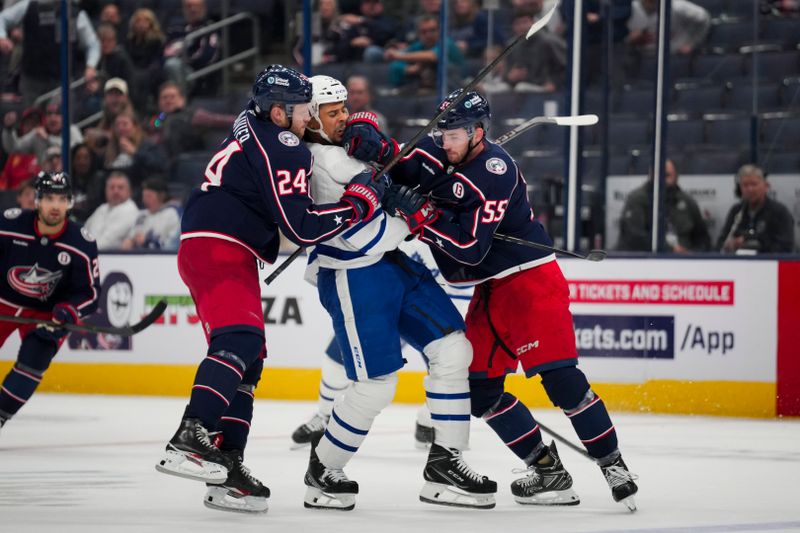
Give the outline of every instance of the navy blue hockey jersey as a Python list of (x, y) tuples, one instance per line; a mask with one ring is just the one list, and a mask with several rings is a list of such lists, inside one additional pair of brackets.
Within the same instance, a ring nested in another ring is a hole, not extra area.
[(437, 146), (430, 137), (425, 137), (391, 174), (396, 183), (419, 186), (418, 192), (429, 196), (443, 213), (436, 221), (421, 232), (420, 239), (429, 244), (444, 277), (452, 284), (469, 284), (519, 271), (555, 259), (553, 254), (492, 238), (495, 232), (538, 243), (552, 245), (552, 241), (541, 223), (535, 219), (527, 197), (526, 183), (511, 156), (498, 145), (485, 140), (482, 152), (465, 164), (454, 167), (448, 162), (445, 151)]
[(95, 241), (80, 224), (68, 221), (60, 234), (44, 236), (39, 233), (36, 224), (37, 215), (35, 211), (13, 208), (5, 211), (0, 218), (0, 272), (2, 276), (0, 283), (0, 303), (43, 311), (50, 311), (56, 303), (68, 303), (75, 307), (82, 317), (95, 311), (100, 293), (97, 247)]
[(308, 246), (329, 239), (348, 227), (354, 213), (349, 204), (342, 202), (333, 204), (315, 205), (309, 193), (308, 181), (311, 177), (312, 156), (305, 144), (293, 133), (270, 122), (257, 119), (252, 112), (245, 110), (235, 121), (222, 149), (212, 157), (205, 171), (205, 182), (189, 197), (182, 220), (182, 239), (197, 237), (212, 237), (237, 242), (268, 263), (274, 262), (279, 248), (279, 228), (289, 240), (301, 246)]

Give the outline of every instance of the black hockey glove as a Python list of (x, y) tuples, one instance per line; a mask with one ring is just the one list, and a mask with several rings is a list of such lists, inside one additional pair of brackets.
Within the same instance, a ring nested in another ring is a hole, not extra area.
[(435, 221), (439, 216), (440, 212), (432, 202), (409, 187), (401, 185), (399, 186), (391, 185), (384, 196), (383, 201), (384, 210), (392, 216), (400, 216), (405, 220), (412, 234), (416, 234), (422, 231), (424, 227), (429, 225)]
[(359, 160), (384, 166), (399, 152), (398, 143), (393, 139), (383, 134), (378, 127), (376, 114), (368, 111), (353, 113), (349, 118), (343, 134), (342, 145), (349, 155)]
[[(58, 303), (53, 307), (51, 321), (61, 324), (65, 323), (76, 324), (79, 320), (79, 315), (77, 311), (71, 304), (65, 303)], [(58, 343), (68, 332), (66, 329), (62, 328), (40, 325), (34, 331), (40, 338)]]

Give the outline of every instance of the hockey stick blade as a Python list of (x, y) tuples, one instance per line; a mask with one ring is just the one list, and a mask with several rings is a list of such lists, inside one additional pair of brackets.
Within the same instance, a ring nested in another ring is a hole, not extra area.
[(542, 116), (532, 118), (522, 123), (495, 139), (494, 143), (498, 145), (503, 145), (531, 128), (541, 125), (547, 124), (561, 126), (586, 126), (596, 124), (599, 120), (598, 116), (594, 114), (584, 114), (586, 115), (548, 117)]
[(602, 261), (607, 255), (605, 251), (601, 250), (591, 250), (586, 256), (577, 253), (561, 249), (551, 246), (522, 239), (502, 234), (495, 233), (493, 238), (500, 240), (537, 249), (539, 250), (552, 252), (558, 254), (585, 260), (596, 262)]
[(49, 320), (45, 320), (28, 317), (21, 317), (0, 315), (0, 321), (13, 322), (13, 323), (42, 325), (56, 329), (61, 328), (71, 332), (86, 333), (103, 333), (124, 336), (131, 336), (142, 331), (152, 324), (162, 315), (167, 306), (166, 300), (160, 300), (147, 315), (135, 324), (121, 327), (101, 326), (86, 323), (82, 324), (73, 324), (67, 323), (59, 324)]

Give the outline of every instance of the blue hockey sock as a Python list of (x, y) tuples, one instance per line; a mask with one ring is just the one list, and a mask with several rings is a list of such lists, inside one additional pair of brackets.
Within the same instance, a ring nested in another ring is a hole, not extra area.
[(253, 392), (253, 387), (248, 385), (240, 385), (230, 405), (220, 418), (219, 424), (217, 429), (222, 432), (223, 437), (221, 448), (225, 450), (244, 450), (246, 445), (251, 425), (252, 418), (254, 397)]
[(500, 400), (496, 406), (483, 415), (484, 419), (511, 451), (528, 464), (536, 459), (535, 455), (541, 447), (542, 441), (540, 428), (526, 406), (514, 396), (508, 392), (504, 392)]
[(603, 401), (590, 389), (576, 408), (563, 411), (569, 418), (578, 436), (590, 455), (596, 459), (604, 458), (617, 450), (618, 442), (615, 429)]
[(220, 418), (229, 407), (243, 378), (244, 369), (240, 360), (234, 355), (227, 352), (216, 352), (207, 356), (199, 366), (192, 389), (190, 400), (185, 413), (186, 418), (198, 418), (208, 430), (217, 427)]
[(42, 378), (42, 374), (33, 369), (17, 363), (13, 367), (3, 382), (0, 392), (0, 411), (12, 416), (30, 399)]

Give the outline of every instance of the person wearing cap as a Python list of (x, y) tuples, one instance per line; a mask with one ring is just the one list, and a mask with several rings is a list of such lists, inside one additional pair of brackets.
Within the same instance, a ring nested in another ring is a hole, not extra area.
[(180, 216), (176, 207), (168, 203), (169, 195), (166, 183), (162, 180), (154, 178), (144, 180), (142, 184), (142, 203), (145, 207), (140, 211), (134, 226), (123, 241), (121, 246), (122, 250), (153, 250), (176, 251), (179, 243), (180, 227)]
[[(61, 63), (57, 59), (60, 53), (59, 26), (61, 17), (60, 8), (61, 2), (49, 2), (22, 0), (0, 12), (0, 53), (9, 54), (15, 46), (8, 36), (9, 29), (20, 26), (23, 31), (22, 52), (19, 89), (26, 106), (33, 103), (40, 95), (59, 87), (61, 78)], [(86, 60), (83, 75), (87, 80), (95, 78), (101, 53), (98, 39), (88, 15), (84, 10), (75, 6), (70, 11), (70, 37), (74, 53), (81, 49), (85, 54)]]
[(129, 96), (129, 90), (127, 82), (120, 78), (110, 78), (105, 83), (102, 104), (102, 117), (95, 127), (86, 129), (85, 134), (87, 143), (96, 154), (101, 154), (105, 149), (108, 143), (112, 127), (117, 116), (121, 114), (131, 114), (135, 112)]
[[(36, 127), (21, 137), (12, 129), (5, 128), (2, 133), (2, 141), (3, 149), (8, 153), (17, 152), (34, 154), (39, 162), (45, 159), (47, 149), (53, 146), (61, 148), (63, 121), (59, 98), (55, 98), (47, 103), (44, 109), (45, 116), (42, 125)], [(83, 137), (77, 125), (70, 125), (70, 147), (83, 141)]]

